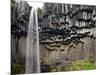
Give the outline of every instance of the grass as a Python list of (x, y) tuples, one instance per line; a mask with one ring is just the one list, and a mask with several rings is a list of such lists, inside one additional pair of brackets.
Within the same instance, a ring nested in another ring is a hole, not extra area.
[(80, 60), (78, 61), (72, 62), (70, 67), (73, 67), (70, 69), (74, 71), (75, 70), (91, 70), (96, 68), (96, 63), (94, 62), (90, 63), (92, 62)]
[(70, 63), (68, 63), (62, 66), (54, 65), (51, 66), (51, 70), (49, 71), (54, 72), (67, 71), (73, 71), (86, 70), (91, 70), (96, 69), (96, 65), (95, 61), (93, 62), (81, 60), (77, 60), (79, 61), (74, 61)]
[(11, 67), (11, 73), (14, 74), (21, 74), (25, 72), (25, 65), (23, 64), (12, 64)]

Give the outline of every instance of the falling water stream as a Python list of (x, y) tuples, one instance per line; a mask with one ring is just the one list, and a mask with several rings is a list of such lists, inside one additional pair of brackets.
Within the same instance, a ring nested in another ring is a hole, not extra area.
[(40, 65), (39, 52), (39, 41), (38, 28), (37, 15), (36, 9), (32, 8), (31, 11), (30, 16), (28, 29), (27, 38), (27, 44), (26, 48), (27, 46), (26, 51), (26, 63), (25, 72), (28, 73), (39, 73), (40, 71)]

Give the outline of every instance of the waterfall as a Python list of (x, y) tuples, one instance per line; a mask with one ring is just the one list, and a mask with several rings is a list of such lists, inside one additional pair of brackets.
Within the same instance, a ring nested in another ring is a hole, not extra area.
[(39, 51), (39, 40), (38, 27), (37, 14), (36, 9), (32, 8), (31, 11), (30, 16), (28, 29), (27, 38), (27, 44), (26, 48), (27, 46), (26, 51), (26, 61), (25, 72), (28, 73), (39, 73), (40, 71), (40, 64)]

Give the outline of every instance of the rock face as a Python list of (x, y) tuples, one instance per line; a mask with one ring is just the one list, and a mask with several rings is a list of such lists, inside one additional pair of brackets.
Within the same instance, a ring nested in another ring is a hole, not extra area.
[[(96, 45), (96, 6), (84, 5), (65, 4), (57, 3), (44, 3), (44, 4), (43, 8), (38, 8), (38, 12), (37, 10), (38, 15), (39, 33), (40, 51), (41, 68), (41, 72), (44, 71), (48, 72), (48, 70), (50, 67), (50, 65), (55, 64), (59, 66), (59, 64), (62, 64), (69, 63), (69, 62), (83, 59), (90, 62), (91, 58), (94, 62), (95, 61)], [(20, 1), (19, 3), (13, 0), (11, 0), (11, 64), (14, 66), (17, 66), (12, 64), (22, 64), (18, 68), (18, 72), (14, 72), (17, 71), (16, 68), (17, 67), (11, 68), (13, 73), (24, 73), (25, 69), (25, 61), (27, 40), (27, 35), (29, 19), (31, 8), (26, 1)], [(23, 68), (22, 66), (23, 64)], [(19, 68), (20, 67), (20, 70)]]
[(28, 4), (28, 3), (24, 1), (20, 1), (19, 3), (14, 1), (15, 0), (12, 0), (11, 3), (11, 16), (12, 14), (11, 19), (11, 54), (12, 64), (24, 64), (25, 62), (25, 56), (26, 52), (25, 54), (26, 48), (27, 35), (28, 27), (29, 19), (31, 8)]
[(39, 29), (40, 43), (41, 63), (44, 64), (51, 64), (57, 62), (56, 60), (65, 60), (66, 62), (69, 61), (79, 60), (82, 59), (89, 60), (93, 58), (95, 58), (95, 45), (96, 33), (95, 35), (96, 27), (96, 7), (94, 6), (83, 5), (65, 4), (47, 3), (45, 3), (42, 10), (39, 9), (38, 12), (41, 12), (41, 16), (40, 14), (38, 15)]

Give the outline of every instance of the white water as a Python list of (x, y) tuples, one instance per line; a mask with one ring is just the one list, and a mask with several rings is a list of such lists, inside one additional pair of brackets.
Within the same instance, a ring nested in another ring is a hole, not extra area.
[(39, 52), (39, 39), (38, 28), (37, 15), (36, 9), (32, 8), (30, 16), (28, 29), (27, 40), (26, 56), (26, 63), (25, 72), (28, 73), (40, 73), (40, 65)]

